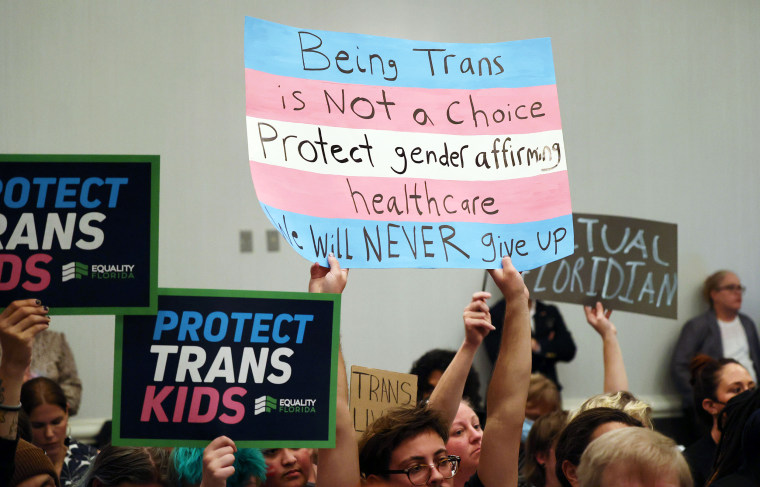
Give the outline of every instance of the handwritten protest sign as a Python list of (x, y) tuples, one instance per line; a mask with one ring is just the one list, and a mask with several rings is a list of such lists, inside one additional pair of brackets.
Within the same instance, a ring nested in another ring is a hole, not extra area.
[(370, 424), (387, 410), (396, 407), (414, 407), (417, 395), (417, 379), (415, 375), (357, 366), (351, 366), (350, 407), (354, 425), (354, 430), (358, 433), (364, 432)]
[(219, 435), (227, 435), (240, 447), (334, 447), (340, 303), (340, 295), (319, 294), (171, 289), (160, 289), (157, 315), (117, 317), (114, 377), (113, 443), (121, 445), (178, 446), (204, 446)]
[(591, 305), (599, 300), (612, 309), (677, 319), (677, 226), (673, 224), (625, 217), (575, 213), (574, 217), (576, 250), (572, 256), (523, 274), (524, 280), (533, 298)]
[(52, 314), (82, 314), (153, 313), (156, 309), (158, 234), (159, 156), (35, 155), (0, 155), (0, 308), (17, 299), (37, 298), (50, 308)]
[(531, 269), (573, 253), (573, 234), (569, 189), (550, 39), (539, 39), (491, 44), (446, 44), (293, 28), (253, 18), (245, 18), (245, 67), (249, 163), (257, 195), (267, 217), (296, 251), (307, 260), (325, 263), (327, 254), (332, 251), (345, 267), (422, 267), (477, 268), (498, 267), (503, 255), (510, 255), (518, 269)]

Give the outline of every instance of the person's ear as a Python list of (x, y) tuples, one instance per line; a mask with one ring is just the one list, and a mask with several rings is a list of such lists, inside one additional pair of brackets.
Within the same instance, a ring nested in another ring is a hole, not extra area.
[(377, 484), (382, 482), (382, 478), (379, 476), (375, 474), (370, 474), (372, 475), (366, 476), (362, 475), (364, 482), (368, 485), (372, 485)]
[(721, 406), (718, 402), (708, 398), (704, 398), (702, 402), (702, 406), (705, 411), (714, 416), (720, 412), (720, 406)]
[(544, 467), (547, 461), (547, 452), (540, 451), (535, 454), (535, 457), (536, 463)]
[(562, 471), (566, 478), (573, 487), (577, 487), (578, 485), (577, 471), (577, 467), (568, 460), (564, 460), (562, 464)]

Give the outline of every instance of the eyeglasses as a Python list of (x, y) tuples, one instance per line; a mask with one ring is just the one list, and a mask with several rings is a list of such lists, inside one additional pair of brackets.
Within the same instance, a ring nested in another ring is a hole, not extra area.
[(733, 284), (729, 285), (723, 286), (717, 288), (718, 291), (721, 291), (726, 290), (732, 292), (738, 292), (736, 291), (743, 293), (746, 291), (746, 287), (742, 285), (738, 285)]
[(410, 482), (416, 486), (421, 486), (426, 484), (429, 480), (431, 476), (433, 467), (435, 467), (438, 471), (445, 479), (449, 479), (455, 476), (460, 462), (460, 457), (455, 455), (449, 455), (438, 460), (436, 464), (417, 464), (402, 470), (389, 470), (380, 473), (385, 474), (406, 474)]

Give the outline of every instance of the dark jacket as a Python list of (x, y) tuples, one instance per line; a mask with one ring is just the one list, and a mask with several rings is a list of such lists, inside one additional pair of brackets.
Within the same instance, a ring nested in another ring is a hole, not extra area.
[[(570, 361), (574, 358), (576, 351), (576, 345), (559, 311), (555, 306), (548, 305), (536, 300), (536, 311), (534, 317), (534, 331), (532, 336), (540, 345), (540, 352), (532, 354), (532, 372), (538, 372), (546, 376), (561, 388), (558, 379), (555, 365), (557, 361)], [(492, 324), (497, 328), (484, 339), (487, 354), (493, 363), (495, 363), (501, 339), (506, 303), (502, 298), (491, 309)]]

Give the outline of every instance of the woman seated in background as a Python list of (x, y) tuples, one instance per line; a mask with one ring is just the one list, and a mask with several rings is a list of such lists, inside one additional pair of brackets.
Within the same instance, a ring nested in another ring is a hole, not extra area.
[(49, 378), (39, 377), (24, 383), (21, 390), (21, 400), (22, 406), (29, 419), (32, 432), (32, 443), (36, 446), (43, 449), (53, 464), (63, 487), (72, 486), (84, 474), (97, 452), (93, 447), (77, 442), (67, 436), (68, 418), (68, 407), (66, 397), (60, 386)]
[(755, 387), (755, 383), (747, 370), (735, 360), (727, 358), (717, 360), (705, 355), (698, 355), (691, 360), (693, 398), (695, 407), (699, 412), (699, 416), (710, 429), (708, 433), (685, 450), (684, 455), (690, 467), (696, 486), (704, 485), (712, 470), (716, 450), (721, 437), (718, 420), (723, 409), (729, 400), (742, 392)]

